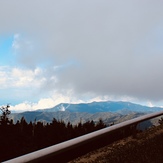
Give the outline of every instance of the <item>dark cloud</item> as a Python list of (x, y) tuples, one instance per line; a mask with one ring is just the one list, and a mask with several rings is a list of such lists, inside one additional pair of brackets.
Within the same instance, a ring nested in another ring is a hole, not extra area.
[[(66, 65), (72, 63), (57, 74), (58, 78), (58, 88), (73, 88), (77, 94), (91, 92), (98, 95), (104, 95), (109, 94), (133, 96), (140, 99), (159, 100), (163, 99), (163, 89), (162, 85), (163, 81), (163, 66), (162, 62), (163, 58), (163, 48), (162, 44), (163, 40), (163, 12), (162, 8), (163, 2), (159, 1), (132, 1), (126, 0), (121, 2), (104, 0), (101, 1), (93, 0), (88, 1), (84, 0), (79, 2), (74, 0), (66, 1), (47, 0), (46, 2), (41, 0), (29, 1), (23, 2), (19, 0), (11, 1), (0, 1), (0, 15), (1, 25), (0, 29), (1, 33), (19, 33), (23, 35), (25, 41), (20, 41), (19, 44), (23, 47), (19, 53), (19, 60), (27, 66), (33, 66), (41, 64), (44, 62), (50, 63), (50, 66), (55, 65)], [(34, 48), (29, 51), (29, 44), (25, 44), (29, 41)], [(53, 70), (48, 72), (53, 75)]]

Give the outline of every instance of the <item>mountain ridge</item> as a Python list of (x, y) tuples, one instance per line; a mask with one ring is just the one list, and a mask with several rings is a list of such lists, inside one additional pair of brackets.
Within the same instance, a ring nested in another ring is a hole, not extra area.
[(65, 121), (67, 123), (69, 122), (73, 124), (78, 124), (81, 120), (83, 123), (90, 120), (97, 121), (101, 118), (105, 123), (113, 123), (111, 122), (117, 123), (134, 118), (135, 118), (141, 115), (147, 114), (147, 113), (159, 111), (163, 109), (158, 107), (153, 107), (153, 108), (136, 104), (129, 102), (121, 102), (123, 101), (117, 102), (108, 101), (102, 102), (83, 103), (77, 104), (63, 103), (59, 104), (52, 108), (48, 109), (41, 109), (34, 111), (28, 111), (20, 113), (15, 113), (11, 115), (11, 117), (14, 121), (16, 124), (16, 121), (21, 119), (21, 117), (24, 117), (27, 121), (28, 122), (33, 121), (31, 122), (38, 121), (42, 121), (46, 123), (50, 123), (53, 119), (54, 118)]
[(82, 103), (77, 104), (67, 103), (61, 103), (51, 108), (47, 109), (40, 109), (36, 111), (40, 111), (52, 112), (57, 111), (63, 111), (67, 110), (73, 112), (87, 112), (91, 113), (102, 112), (116, 112), (124, 110), (128, 111), (141, 112), (154, 112), (163, 110), (163, 108), (159, 107), (152, 107), (144, 106), (142, 105), (129, 102), (117, 101), (102, 101), (100, 102)]

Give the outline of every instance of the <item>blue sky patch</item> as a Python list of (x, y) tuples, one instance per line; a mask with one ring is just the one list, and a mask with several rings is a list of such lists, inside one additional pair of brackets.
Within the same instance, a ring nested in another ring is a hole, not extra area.
[(0, 66), (8, 65), (12, 65), (14, 62), (14, 55), (12, 51), (12, 49), (13, 37), (11, 36), (9, 37), (5, 37), (7, 38), (1, 37), (0, 38)]

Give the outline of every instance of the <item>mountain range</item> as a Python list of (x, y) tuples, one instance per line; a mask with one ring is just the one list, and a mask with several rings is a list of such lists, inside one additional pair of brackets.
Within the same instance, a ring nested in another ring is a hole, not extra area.
[(44, 112), (42, 111), (49, 112), (63, 111), (78, 112), (96, 113), (99, 112), (119, 112), (123, 114), (124, 112), (126, 115), (126, 112), (137, 112), (141, 113), (148, 112), (154, 112), (163, 110), (163, 108), (157, 107), (152, 107), (144, 106), (137, 104), (136, 104), (129, 102), (121, 102), (123, 101), (118, 102), (108, 101), (103, 101), (105, 102), (101, 102), (83, 103), (77, 104), (63, 103), (59, 104), (52, 108), (48, 109), (38, 110), (39, 111)]
[(96, 122), (100, 119), (102, 119), (106, 124), (113, 123), (119, 123), (123, 121), (131, 119), (145, 114), (153, 112), (161, 111), (163, 108), (157, 107), (150, 107), (132, 103), (130, 102), (120, 102), (122, 101), (117, 102), (109, 101), (104, 101), (106, 102), (102, 102), (82, 103), (78, 104), (62, 103), (52, 108), (46, 109), (42, 109), (34, 111), (28, 111), (20, 113), (13, 113), (12, 112), (11, 117), (14, 121), (15, 122), (23, 117), (25, 118), (27, 122), (41, 121), (46, 122), (44, 123), (50, 122), (55, 118), (58, 120), (62, 120), (66, 122), (67, 123), (69, 122), (73, 124), (76, 124), (80, 122), (85, 122), (89, 120), (92, 120)]

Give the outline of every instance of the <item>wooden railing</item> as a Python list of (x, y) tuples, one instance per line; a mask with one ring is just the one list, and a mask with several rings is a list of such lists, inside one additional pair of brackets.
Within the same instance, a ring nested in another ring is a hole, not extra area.
[(135, 125), (135, 127), (138, 123), (157, 117), (163, 115), (163, 111), (159, 111), (161, 112), (153, 113), (145, 115), (117, 124), (100, 130), (84, 135), (67, 141), (51, 146), (34, 152), (18, 157), (4, 162), (5, 163), (15, 163), (34, 162), (46, 162), (46, 160), (53, 159), (54, 159), (53, 163), (54, 161), (55, 163), (55, 157), (65, 157), (65, 152), (68, 152), (69, 155), (73, 155), (74, 154), (70, 152), (76, 149), (80, 150), (80, 147), (83, 146), (87, 146), (87, 144), (94, 141), (96, 142), (97, 139), (102, 139), (108, 135), (114, 132), (127, 127)]

